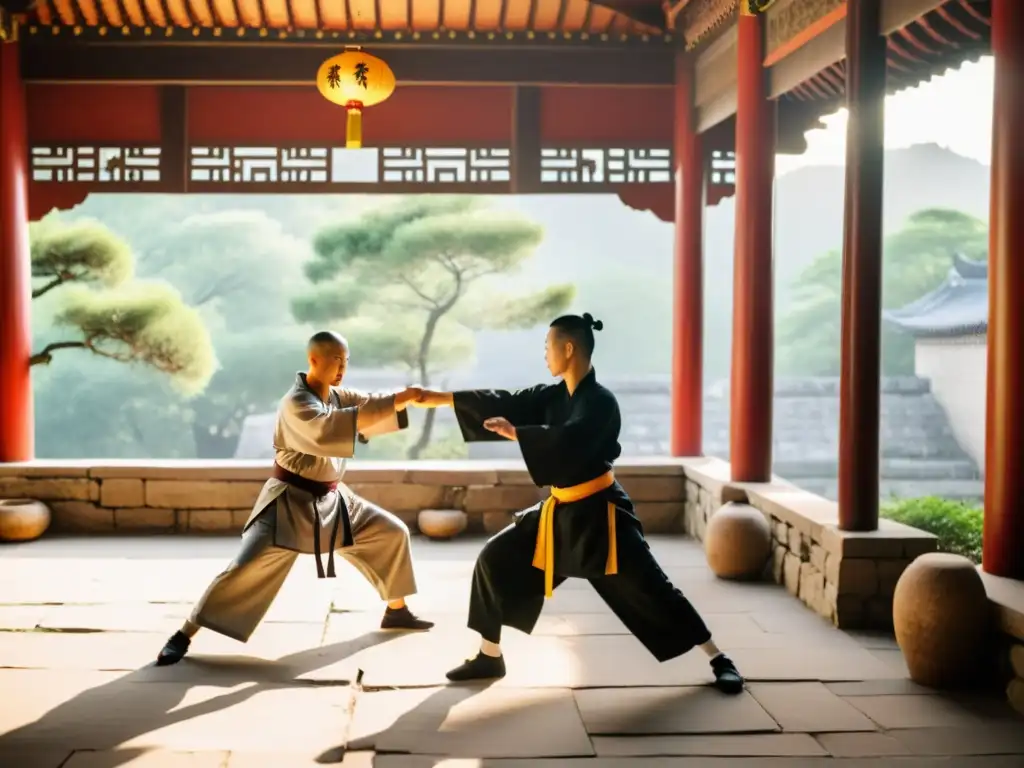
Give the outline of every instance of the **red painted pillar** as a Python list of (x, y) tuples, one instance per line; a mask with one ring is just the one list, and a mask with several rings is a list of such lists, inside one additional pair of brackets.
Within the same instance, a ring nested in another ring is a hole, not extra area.
[(738, 27), (737, 107), (736, 120), (736, 219), (730, 421), (730, 460), (733, 481), (768, 481), (771, 477), (772, 451), (773, 349), (773, 196), (776, 123), (775, 105), (767, 97), (767, 71), (763, 67), (764, 53), (764, 15), (749, 15), (741, 8)]
[(886, 92), (886, 40), (880, 31), (881, 0), (848, 0), (846, 22), (846, 91), (848, 111), (842, 293), (842, 327), (838, 497), (840, 529), (852, 531), (872, 531), (878, 528), (879, 500), (880, 394), (882, 283), (882, 207), (884, 151), (884, 104)]
[(20, 75), (18, 43), (3, 41), (0, 45), (0, 462), (26, 461), (34, 457), (34, 428), (32, 390), (28, 361), (31, 353), (30, 308), (30, 265), (27, 217), (27, 160), (25, 97)]
[(1018, 0), (992, 0), (992, 45), (995, 58), (995, 89), (991, 176), (989, 266), (989, 313), (987, 339), (987, 399), (983, 568), (989, 574), (1024, 580), (1024, 303), (1021, 299), (1024, 286), (1024, 157), (1019, 140), (1024, 133), (1024, 4)]
[(674, 94), (674, 155), (675, 159), (673, 325), (671, 403), (671, 451), (673, 456), (702, 456), (703, 377), (703, 227), (705, 172), (701, 138), (697, 130), (694, 100), (695, 89), (693, 59), (680, 49), (676, 56), (676, 76)]

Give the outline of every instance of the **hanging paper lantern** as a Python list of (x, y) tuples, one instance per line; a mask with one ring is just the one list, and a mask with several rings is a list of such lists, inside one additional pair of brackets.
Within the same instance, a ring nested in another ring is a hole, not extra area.
[(322, 63), (317, 74), (317, 87), (323, 98), (347, 109), (346, 147), (351, 148), (362, 147), (362, 112), (364, 108), (380, 104), (391, 96), (396, 86), (395, 74), (383, 60), (357, 49), (348, 49), (344, 53), (331, 57)]

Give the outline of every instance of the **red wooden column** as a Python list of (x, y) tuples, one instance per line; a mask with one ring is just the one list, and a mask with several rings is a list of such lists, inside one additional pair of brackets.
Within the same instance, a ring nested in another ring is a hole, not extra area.
[(773, 196), (776, 123), (775, 104), (768, 99), (766, 71), (763, 66), (765, 52), (763, 15), (749, 15), (742, 4), (738, 25), (738, 55), (736, 133), (736, 219), (730, 421), (730, 461), (733, 480), (758, 482), (770, 480), (772, 460), (773, 344)]
[(990, 574), (1024, 580), (1024, 305), (1024, 220), (1024, 154), (1019, 143), (1024, 131), (1024, 4), (1018, 0), (992, 0), (992, 45), (995, 58), (995, 89), (991, 176), (989, 266), (989, 313), (987, 339), (987, 402), (984, 523), (983, 534), (983, 569)]
[(872, 531), (878, 528), (879, 499), (880, 390), (882, 283), (882, 208), (884, 145), (884, 104), (886, 92), (886, 40), (880, 31), (881, 0), (848, 0), (846, 22), (846, 91), (848, 112), (842, 293), (842, 331), (838, 493), (840, 529), (852, 531)]
[(673, 456), (702, 456), (703, 378), (703, 229), (705, 171), (701, 138), (697, 130), (694, 100), (695, 89), (693, 59), (682, 50), (676, 53), (676, 73), (674, 93), (674, 154), (675, 158), (673, 324), (670, 445)]
[(34, 457), (34, 427), (32, 389), (28, 362), (31, 352), (30, 311), (30, 270), (27, 215), (27, 160), (25, 96), (20, 76), (18, 43), (9, 41), (0, 43), (0, 462), (26, 461)]

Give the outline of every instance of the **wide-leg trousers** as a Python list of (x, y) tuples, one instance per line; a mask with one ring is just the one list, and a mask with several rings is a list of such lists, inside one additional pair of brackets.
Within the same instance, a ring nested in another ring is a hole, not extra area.
[[(711, 639), (711, 633), (693, 605), (673, 584), (657, 562), (638, 526), (618, 526), (618, 573), (588, 579), (600, 596), (622, 622), (660, 662), (672, 659)], [(544, 604), (544, 573), (532, 565), (536, 526), (520, 524), (509, 525), (487, 542), (477, 559), (472, 582), (468, 626), (490, 642), (499, 643), (502, 626), (509, 626), (528, 634), (533, 631)], [(566, 580), (558, 575), (556, 562), (555, 587)]]
[[(274, 545), (276, 518), (275, 504), (270, 504), (243, 533), (240, 549), (230, 564), (213, 581), (195, 607), (190, 617), (190, 622), (245, 643), (266, 614), (286, 579), (299, 553)], [(416, 593), (408, 527), (393, 514), (363, 499), (357, 499), (350, 509), (354, 546), (337, 549), (336, 553), (357, 568), (385, 601), (397, 600)]]

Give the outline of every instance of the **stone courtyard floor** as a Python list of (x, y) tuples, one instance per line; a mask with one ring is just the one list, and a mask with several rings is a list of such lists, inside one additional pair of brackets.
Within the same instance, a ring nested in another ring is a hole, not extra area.
[(152, 667), (155, 653), (236, 548), (237, 538), (56, 538), (0, 548), (0, 766), (6, 768), (301, 768), (327, 763), (364, 768), (542, 768), (577, 765), (595, 768), (644, 768), (718, 766), (737, 768), (808, 768), (812, 766), (973, 766), (1024, 767), (1024, 725), (996, 695), (941, 695), (911, 684), (893, 638), (840, 632), (775, 585), (718, 582), (709, 574), (698, 542), (654, 536), (652, 546), (671, 577), (704, 613), (719, 645), (732, 655), (749, 680), (747, 693), (729, 698), (710, 688), (709, 664), (699, 651), (659, 666), (582, 581), (559, 587), (532, 638), (510, 630), (505, 641), (509, 677), (491, 686), (445, 687), (443, 672), (475, 651), (477, 637), (464, 627), (470, 575), (480, 539), (438, 543), (414, 539), (421, 593), (409, 602), (415, 610), (439, 623), (430, 634), (399, 635), (376, 632), (382, 606), (354, 569), (341, 564), (337, 581), (317, 581), (312, 558), (301, 557), (266, 621), (246, 646), (205, 631), (196, 637), (190, 657), (173, 668)]

